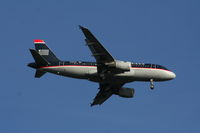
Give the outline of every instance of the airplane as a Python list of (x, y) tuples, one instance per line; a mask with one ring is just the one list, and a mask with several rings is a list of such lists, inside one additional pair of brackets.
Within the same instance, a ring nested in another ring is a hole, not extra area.
[(44, 40), (34, 40), (35, 49), (29, 49), (35, 61), (27, 65), (32, 68), (36, 69), (35, 78), (41, 78), (46, 72), (62, 76), (81, 79), (85, 79), (93, 82), (97, 82), (99, 85), (99, 91), (93, 100), (91, 106), (97, 105), (101, 105), (103, 103), (114, 94), (125, 98), (130, 98), (134, 97), (135, 92), (134, 88), (129, 88), (123, 87), (123, 85), (130, 82), (139, 81), (150, 82), (150, 88), (154, 90), (154, 82), (171, 80), (176, 77), (175, 73), (171, 71), (165, 67), (157, 64), (150, 64), (129, 62), (127, 61), (116, 60), (103, 46), (90, 31), (90, 30), (84, 27), (79, 26), (85, 36), (85, 41), (96, 61), (97, 62), (75, 61), (63, 61), (56, 57), (54, 53), (49, 49)]

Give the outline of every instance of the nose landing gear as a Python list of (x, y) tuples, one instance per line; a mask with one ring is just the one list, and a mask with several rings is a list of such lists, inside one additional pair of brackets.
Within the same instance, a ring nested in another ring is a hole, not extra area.
[(154, 86), (153, 79), (150, 79), (150, 89), (153, 90), (154, 88)]

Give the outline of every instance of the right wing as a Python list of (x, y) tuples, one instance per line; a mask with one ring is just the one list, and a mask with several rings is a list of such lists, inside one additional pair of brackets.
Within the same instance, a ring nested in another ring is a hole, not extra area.
[(99, 84), (99, 91), (96, 96), (93, 100), (93, 103), (92, 101), (91, 106), (98, 105), (99, 105), (103, 104), (106, 100), (112, 96), (113, 93), (114, 95), (115, 91), (116, 91), (124, 85), (124, 84), (113, 85), (107, 84)]
[(102, 89), (99, 90), (101, 91), (99, 91), (91, 104), (91, 106), (98, 105), (99, 104), (100, 105), (106, 101), (106, 100), (112, 96), (112, 94), (113, 94), (111, 89), (106, 90)]

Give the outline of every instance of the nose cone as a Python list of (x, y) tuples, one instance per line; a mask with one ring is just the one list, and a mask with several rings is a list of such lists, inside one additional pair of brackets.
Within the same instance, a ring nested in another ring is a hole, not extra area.
[(169, 72), (168, 75), (170, 80), (175, 78), (176, 76), (177, 75), (173, 72)]

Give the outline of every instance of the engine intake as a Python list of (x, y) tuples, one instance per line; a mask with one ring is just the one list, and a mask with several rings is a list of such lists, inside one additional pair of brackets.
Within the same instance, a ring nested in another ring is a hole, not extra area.
[(115, 94), (121, 97), (130, 98), (134, 97), (134, 92), (135, 94), (134, 88), (120, 88), (118, 92)]

